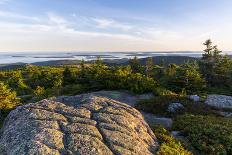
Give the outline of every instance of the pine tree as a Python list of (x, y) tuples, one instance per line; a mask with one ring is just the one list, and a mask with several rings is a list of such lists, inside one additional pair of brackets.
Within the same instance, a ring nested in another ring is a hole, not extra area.
[(141, 64), (139, 62), (138, 58), (135, 56), (134, 58), (129, 60), (129, 64), (131, 68), (133, 73), (140, 73), (141, 71)]
[(206, 50), (205, 48), (204, 53), (202, 59), (205, 60), (210, 60), (208, 59), (212, 58), (213, 54), (212, 56), (212, 52), (213, 48), (211, 39), (209, 39), (207, 40), (202, 44), (206, 46)]
[(65, 86), (66, 85), (73, 84), (75, 82), (75, 78), (76, 78), (74, 74), (70, 69), (69, 67), (66, 67), (63, 73), (63, 85)]
[(148, 57), (150, 58), (147, 58), (146, 63), (146, 75), (147, 77), (151, 77), (152, 76), (153, 66), (153, 61), (152, 57)]

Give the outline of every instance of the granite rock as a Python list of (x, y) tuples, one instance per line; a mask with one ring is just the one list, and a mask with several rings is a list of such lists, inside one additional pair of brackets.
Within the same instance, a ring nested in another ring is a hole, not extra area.
[(36, 103), (21, 106), (10, 112), (4, 123), (1, 133), (0, 146), (0, 154), (5, 155), (29, 154), (46, 155), (59, 155), (63, 154), (72, 155), (95, 155), (128, 154), (132, 155), (141, 154), (146, 155), (155, 154), (159, 146), (156, 138), (154, 134), (143, 118), (139, 111), (128, 105), (105, 97), (96, 96), (91, 94), (84, 94), (82, 95), (67, 97), (59, 97), (53, 100), (46, 99)]

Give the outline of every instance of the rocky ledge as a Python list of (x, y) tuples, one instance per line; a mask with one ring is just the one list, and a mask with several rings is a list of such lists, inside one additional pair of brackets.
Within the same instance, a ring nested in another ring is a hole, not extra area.
[(156, 137), (145, 121), (140, 113), (132, 107), (128, 105), (108, 98), (96, 96), (89, 94), (82, 95), (71, 97), (60, 97), (54, 100), (43, 100), (37, 103), (22, 106), (11, 112), (6, 119), (1, 132), (0, 147), (0, 153), (4, 155), (29, 154), (48, 155), (70, 154), (93, 155), (102, 154), (100, 155), (121, 154), (141, 154), (145, 155), (154, 154), (159, 146), (158, 145)]

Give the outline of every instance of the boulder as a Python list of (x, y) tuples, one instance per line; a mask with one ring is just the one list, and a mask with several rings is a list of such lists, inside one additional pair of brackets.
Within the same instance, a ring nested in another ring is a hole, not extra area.
[(200, 97), (197, 95), (190, 95), (189, 97), (192, 101), (197, 102), (201, 101), (200, 100)]
[(205, 103), (216, 108), (220, 108), (218, 109), (225, 108), (232, 109), (232, 96), (218, 95), (208, 95), (207, 99), (206, 99)]
[(0, 145), (0, 154), (12, 155), (19, 154), (58, 155), (63, 154), (72, 155), (98, 155), (129, 154), (148, 155), (155, 154), (159, 146), (156, 138), (154, 134), (143, 118), (139, 111), (128, 105), (111, 99), (90, 94), (86, 94), (70, 97), (62, 97), (52, 100), (45, 100), (32, 104), (21, 106), (10, 112), (4, 123), (1, 134)]
[(178, 111), (179, 110), (183, 109), (185, 107), (180, 103), (173, 103), (169, 104), (167, 111), (171, 113), (174, 113)]

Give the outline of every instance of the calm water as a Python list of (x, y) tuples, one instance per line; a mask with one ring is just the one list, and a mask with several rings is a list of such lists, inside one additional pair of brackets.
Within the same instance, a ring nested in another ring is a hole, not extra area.
[(0, 52), (0, 64), (19, 63), (17, 62), (29, 63), (46, 61), (53, 60), (83, 60), (81, 59), (88, 60), (93, 60), (97, 58), (99, 56), (103, 59), (112, 59), (131, 58), (135, 56), (139, 58), (149, 57), (154, 56), (169, 56), (174, 55), (179, 56), (183, 56), (200, 57), (202, 53), (200, 52), (49, 52), (51, 53), (40, 52), (34, 53), (36, 52), (31, 53), (27, 52), (19, 52), (11, 53), (13, 52), (5, 53)]

